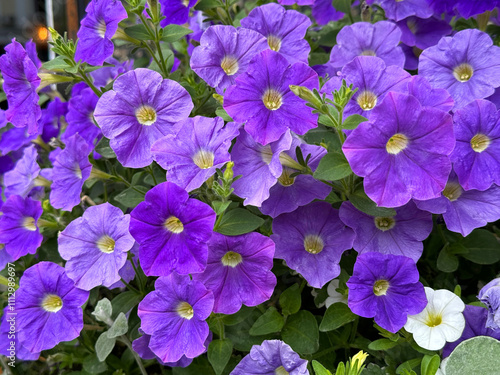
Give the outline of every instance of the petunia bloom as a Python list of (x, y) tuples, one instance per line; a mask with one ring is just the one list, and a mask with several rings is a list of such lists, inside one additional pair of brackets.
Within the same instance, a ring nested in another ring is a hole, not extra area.
[(175, 134), (179, 128), (174, 124), (187, 118), (193, 107), (189, 93), (177, 82), (162, 78), (160, 74), (148, 69), (139, 68), (122, 75), (115, 80), (113, 90), (104, 93), (97, 103), (94, 113), (94, 117), (105, 137), (110, 138), (110, 147), (115, 151), (118, 160), (124, 167), (137, 168), (144, 167), (152, 163), (151, 146), (155, 141), (169, 134)]
[(485, 304), (488, 310), (487, 319), (485, 326), (491, 329), (498, 330), (500, 329), (500, 311), (499, 313), (500, 305), (500, 278), (496, 278), (488, 283), (481, 289), (479, 293), (478, 298), (481, 302)]
[(249, 306), (256, 306), (270, 299), (276, 285), (276, 277), (271, 271), (275, 246), (271, 239), (258, 233), (254, 232), (238, 236), (231, 237), (220, 234), (214, 233), (208, 244), (208, 256), (207, 267), (203, 273), (193, 275), (193, 279), (202, 282), (214, 295), (215, 301), (213, 310), (217, 313), (232, 314), (240, 310), (242, 304)]
[(329, 0), (314, 0), (312, 7), (312, 15), (318, 25), (325, 25), (332, 21), (339, 21), (344, 17), (344, 13), (336, 10), (333, 6), (333, 2)]
[(415, 16), (424, 19), (431, 17), (433, 15), (433, 11), (428, 4), (427, 0), (407, 0), (403, 1), (385, 0), (377, 0), (376, 3), (379, 4), (382, 9), (384, 9), (386, 17), (391, 20), (400, 21), (411, 16)]
[(374, 317), (376, 324), (389, 331), (395, 333), (403, 327), (407, 321), (407, 316), (419, 313), (424, 309), (427, 304), (424, 287), (419, 281), (419, 274), (415, 263), (411, 258), (397, 255), (368, 252), (358, 255), (354, 267), (353, 274), (347, 283), (349, 289), (348, 304), (352, 312), (360, 316), (369, 318)]
[(197, 0), (158, 0), (161, 5), (161, 10), (165, 18), (161, 21), (160, 26), (164, 27), (170, 24), (177, 24), (181, 25), (186, 23), (188, 21), (190, 9), (196, 4)]
[(145, 201), (140, 203), (131, 213), (130, 233), (140, 245), (139, 254), (141, 266), (147, 276), (165, 276), (175, 271), (182, 274), (197, 273), (202, 272), (206, 266), (208, 254), (207, 242), (212, 235), (216, 216), (211, 207), (200, 201), (190, 198), (187, 192), (171, 182), (164, 182), (154, 187), (146, 193)]
[(340, 271), (339, 263), (343, 252), (351, 248), (354, 240), (354, 232), (343, 224), (339, 217), (338, 211), (326, 202), (315, 202), (300, 208), (291, 213), (282, 214), (273, 220), (273, 233), (271, 237), (276, 245), (275, 258), (284, 259), (289, 267), (302, 275), (310, 285), (316, 288), (322, 288), (325, 284), (339, 275)]
[(0, 325), (0, 354), (9, 357), (14, 356), (18, 359), (28, 361), (36, 361), (40, 356), (40, 352), (32, 353), (29, 351), (19, 342), (18, 335), (13, 333), (11, 329), (15, 328), (16, 316), (15, 305), (5, 306)]
[(424, 19), (412, 16), (398, 22), (397, 24), (402, 32), (401, 38), (401, 42), (410, 47), (416, 46), (418, 48), (423, 50), (429, 47), (436, 45), (442, 37), (448, 35), (452, 32), (452, 28), (449, 23), (435, 17), (432, 17)]
[(38, 154), (35, 145), (31, 145), (23, 150), (23, 155), (21, 159), (19, 159), (13, 169), (5, 173), (3, 183), (5, 187), (5, 195), (7, 198), (13, 195), (18, 195), (22, 197), (27, 197), (34, 187), (43, 184), (44, 182), (39, 175), (41, 170), (37, 162)]
[(423, 76), (416, 75), (412, 76), (408, 84), (408, 94), (412, 95), (417, 98), (422, 106), (434, 107), (443, 111), (448, 112), (453, 108), (454, 102), (447, 90), (438, 88), (433, 88), (430, 84)]
[(101, 285), (108, 287), (120, 280), (119, 270), (124, 266), (127, 259), (127, 254), (134, 244), (134, 240), (129, 232), (130, 215), (124, 215), (120, 209), (107, 203), (89, 207), (82, 216), (74, 220), (58, 235), (58, 250), (62, 258), (66, 260), (65, 269), (69, 278), (73, 280), (79, 289), (90, 290), (96, 286)]
[(138, 307), (138, 315), (141, 320), (141, 329), (147, 334), (151, 336), (149, 347), (154, 354), (163, 362), (176, 362), (184, 356), (188, 358), (193, 358), (201, 354), (206, 350), (205, 341), (209, 334), (209, 328), (206, 320), (212, 312), (214, 301), (213, 293), (208, 291), (202, 283), (190, 279), (189, 275), (180, 275), (173, 273), (169, 276), (162, 276), (155, 281), (155, 290), (147, 295), (140, 303)]

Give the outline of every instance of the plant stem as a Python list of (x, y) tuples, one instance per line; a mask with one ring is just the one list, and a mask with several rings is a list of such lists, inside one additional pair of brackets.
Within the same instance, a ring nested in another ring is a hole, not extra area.
[(126, 335), (121, 335), (118, 339), (128, 347), (138, 365), (142, 375), (147, 375), (147, 372), (142, 361), (142, 360), (137, 353), (133, 350), (132, 345), (130, 341)]

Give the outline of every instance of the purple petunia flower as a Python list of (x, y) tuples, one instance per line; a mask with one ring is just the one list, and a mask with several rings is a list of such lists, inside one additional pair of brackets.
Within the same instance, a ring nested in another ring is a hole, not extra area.
[(67, 211), (71, 211), (73, 207), (79, 204), (81, 191), (84, 183), (89, 177), (92, 169), (92, 165), (89, 161), (88, 157), (91, 150), (85, 139), (84, 139), (77, 133), (69, 138), (64, 149), (58, 155), (55, 160), (52, 175), (53, 183), (52, 181), (50, 196), (50, 202), (53, 207)]
[(254, 232), (234, 237), (230, 237), (214, 233), (208, 244), (208, 256), (207, 267), (203, 273), (193, 275), (193, 279), (202, 282), (208, 290), (213, 292), (215, 300), (213, 309), (215, 313), (232, 314), (240, 310), (242, 304), (249, 306), (256, 306), (270, 299), (276, 285), (276, 277), (271, 271), (275, 246), (271, 239), (258, 233)]
[[(0, 242), (0, 271), (4, 269), (7, 264), (13, 262), (14, 260), (6, 250), (5, 248), (5, 244), (4, 244)], [(0, 204), (0, 208), (4, 205), (2, 204), (1, 206)]]
[(411, 77), (411, 79), (408, 84), (408, 93), (417, 98), (422, 106), (434, 107), (443, 111), (448, 112), (453, 108), (454, 102), (447, 90), (438, 88), (432, 88), (429, 82), (422, 76), (415, 75)]
[(25, 148), (23, 152), (23, 157), (19, 159), (13, 169), (5, 173), (3, 182), (5, 187), (4, 193), (7, 198), (13, 195), (18, 195), (26, 198), (35, 186), (39, 185), (37, 178), (39, 175), (41, 170), (37, 162), (38, 153), (34, 144), (30, 146)]
[(284, 259), (289, 267), (302, 275), (310, 285), (316, 288), (320, 288), (340, 274), (339, 262), (344, 251), (351, 248), (354, 240), (354, 232), (343, 224), (339, 217), (338, 210), (334, 209), (328, 202), (316, 202), (299, 208), (295, 212), (283, 214), (273, 220), (273, 233), (271, 237), (276, 245), (275, 258)]
[(496, 7), (500, 6), (500, 2), (497, 0), (481, 1), (483, 0), (456, 0), (450, 2), (454, 7), (457, 13), (463, 18), (467, 19), (471, 17), (485, 12), (486, 11), (492, 11)]
[(305, 64), (299, 62), (290, 66), (287, 60), (277, 52), (270, 50), (266, 50), (255, 56), (248, 68), (247, 72), (238, 77), (235, 84), (228, 89), (224, 96), (224, 108), (234, 120), (241, 123), (246, 122), (245, 129), (256, 141), (264, 145), (277, 140), (289, 129), (300, 135), (304, 134), (310, 129), (317, 127), (317, 115), (312, 113), (311, 108), (291, 91), (289, 85), (295, 85), (304, 86), (310, 89), (318, 88), (318, 77), (315, 71)]
[(82, 216), (72, 221), (58, 236), (58, 249), (61, 257), (67, 261), (65, 267), (66, 273), (79, 289), (89, 290), (99, 285), (109, 287), (120, 280), (119, 270), (124, 266), (127, 259), (127, 254), (134, 244), (134, 240), (129, 232), (130, 215), (124, 215), (120, 209), (107, 203), (101, 205), (89, 207)]
[(134, 60), (128, 60), (121, 62), (110, 56), (105, 62), (115, 66), (105, 66), (91, 72), (90, 74), (94, 81), (94, 85), (99, 88), (104, 87), (114, 80), (120, 75), (133, 69)]
[(415, 46), (422, 50), (432, 46), (436, 45), (443, 36), (448, 35), (452, 32), (452, 28), (449, 23), (435, 17), (424, 19), (412, 16), (402, 20), (397, 23), (402, 33), (401, 38), (401, 42), (411, 47)]
[(39, 97), (36, 89), (40, 86), (41, 80), (38, 76), (38, 69), (20, 43), (13, 39), (11, 43), (5, 47), (6, 54), (0, 56), (0, 70), (4, 79), (3, 86), (3, 90), (7, 96), (8, 108), (5, 113), (7, 121), (20, 128), (27, 127), (29, 135), (38, 133), (38, 122), (41, 117), (41, 110), (38, 104)]
[(255, 141), (247, 132), (242, 129), (231, 151), (231, 157), (234, 164), (234, 176), (243, 175), (240, 179), (236, 180), (232, 185), (235, 194), (242, 198), (245, 198), (244, 205), (252, 205), (260, 207), (263, 201), (269, 198), (269, 189), (277, 183), (278, 179), (282, 174), (283, 170), (280, 160), (280, 156), (283, 151), (290, 149), (292, 141), (292, 137), (288, 131), (277, 141), (267, 145), (263, 146)]
[(348, 305), (352, 312), (362, 317), (373, 318), (378, 325), (394, 334), (406, 324), (408, 315), (418, 314), (426, 307), (427, 303), (424, 287), (419, 281), (419, 274), (415, 263), (411, 258), (390, 254), (383, 254), (370, 252), (358, 255), (354, 267), (353, 274), (347, 283), (349, 289), (348, 300)]
[(40, 120), (40, 125), (42, 133), (41, 136), (43, 141), (47, 143), (53, 138), (57, 138), (59, 134), (62, 123), (60, 118), (66, 116), (68, 108), (68, 102), (63, 102), (57, 97), (52, 100), (45, 109), (42, 109), (42, 116)]
[(200, 46), (196, 47), (193, 51), (190, 64), (192, 69), (196, 73), (209, 85), (220, 90), (224, 90), (235, 83), (235, 78), (246, 71), (250, 62), (255, 55), (267, 48), (266, 39), (259, 33), (253, 30), (241, 28), (237, 29), (232, 26), (216, 25), (208, 28), (201, 37), (200, 42)]
[(205, 341), (209, 334), (209, 328), (206, 320), (211, 313), (214, 303), (214, 298), (212, 292), (208, 291), (202, 283), (190, 279), (189, 275), (180, 275), (173, 273), (169, 276), (162, 276), (155, 281), (155, 290), (147, 295), (140, 303), (138, 307), (138, 315), (141, 320), (141, 329), (147, 334), (151, 336), (149, 347), (154, 354), (163, 362), (176, 362), (184, 356), (188, 358), (193, 358), (201, 354), (206, 350)]
[(423, 245), (422, 241), (428, 237), (433, 227), (432, 214), (418, 209), (412, 201), (406, 205), (396, 209), (396, 215), (392, 217), (373, 217), (356, 209), (350, 202), (344, 202), (340, 208), (339, 214), (342, 221), (348, 226), (354, 230), (356, 237), (353, 244), (353, 248), (360, 254), (368, 252), (378, 252), (384, 254), (402, 255), (411, 258), (415, 263), (420, 257), (423, 250)]
[(401, 32), (395, 23), (387, 21), (380, 21), (374, 24), (364, 22), (358, 22), (352, 25), (343, 27), (337, 35), (337, 43), (332, 50), (329, 64), (338, 70), (351, 61), (357, 56), (375, 56), (381, 58), (388, 65), (395, 65), (402, 68), (404, 66), (405, 58), (404, 53), (398, 45), (401, 38)]
[(196, 4), (197, 0), (159, 0), (161, 6), (161, 10), (163, 14), (166, 18), (161, 21), (160, 26), (164, 27), (170, 24), (177, 24), (181, 25), (188, 22), (190, 9)]
[(412, 198), (424, 200), (438, 197), (445, 187), (448, 176), (451, 170), (451, 164), (448, 156), (455, 146), (451, 116), (446, 112), (430, 107), (422, 107), (415, 97), (390, 91), (379, 106), (374, 109), (368, 122), (361, 123), (349, 136), (345, 142), (342, 149), (354, 173), (364, 178), (365, 193), (380, 206), (389, 207), (396, 207), (404, 205)]
[(15, 306), (12, 304), (12, 311), (7, 305), (4, 309), (0, 325), (0, 354), (9, 357), (15, 356), (18, 359), (27, 361), (28, 360), (34, 361), (39, 359), (40, 353), (31, 353), (19, 342), (17, 334), (13, 333), (16, 328), (16, 319)]
[(31, 142), (33, 140), (37, 138), (39, 134), (37, 133), (30, 135), (29, 136), (27, 128), (18, 128), (10, 126), (1, 134), (0, 141), (0, 152), (2, 155), (6, 155), (11, 152), (21, 150), (24, 146), (28, 146)]
[(252, 346), (250, 353), (241, 360), (231, 373), (231, 375), (279, 375), (283, 374), (296, 375), (310, 375), (307, 367), (308, 361), (301, 358), (298, 354), (293, 351), (291, 347), (282, 341), (276, 340), (266, 340), (260, 345), (256, 345)]
[(332, 1), (328, 0), (314, 0), (312, 7), (312, 15), (318, 25), (325, 25), (332, 21), (336, 21), (340, 20), (344, 17), (344, 13), (336, 10), (332, 5)]
[(110, 146), (115, 152), (120, 163), (125, 167), (138, 168), (149, 165), (153, 161), (150, 149), (152, 144), (157, 140), (168, 134), (174, 134), (179, 128), (174, 124), (187, 118), (193, 107), (189, 93), (177, 82), (162, 78), (160, 74), (151, 70), (139, 68), (126, 73), (117, 78), (114, 83), (113, 90), (104, 93), (97, 103), (94, 116), (105, 137), (110, 138)]
[(127, 18), (127, 13), (120, 0), (91, 0), (86, 9), (86, 16), (81, 22), (81, 26), (77, 34), (78, 40), (75, 55), (75, 61), (82, 61), (92, 65), (98, 66), (103, 64), (106, 59), (112, 56), (114, 50), (114, 46), (111, 39), (117, 31), (119, 22)]
[(419, 60), (419, 73), (427, 79), (433, 87), (447, 89), (455, 101), (456, 108), (461, 108), (473, 100), (485, 98), (493, 94), (495, 88), (500, 87), (500, 47), (494, 45), (489, 35), (481, 31), (473, 29), (468, 29), (457, 32), (454, 36), (442, 38), (436, 46), (430, 47), (423, 51)]
[(6, 200), (1, 209), (0, 222), (0, 243), (4, 245), (4, 250), (14, 261), (27, 254), (35, 254), (37, 249), (41, 245), (43, 238), (39, 231), (37, 223), (43, 211), (41, 207), (41, 203), (30, 198), (23, 198), (14, 194)]
[(424, 19), (431, 17), (433, 15), (433, 11), (428, 4), (427, 0), (407, 0), (403, 1), (385, 0), (377, 0), (376, 2), (384, 9), (386, 17), (391, 20), (400, 21), (411, 16), (415, 16)]
[(310, 45), (304, 38), (308, 28), (311, 24), (310, 20), (306, 15), (294, 10), (287, 10), (279, 4), (272, 3), (259, 6), (251, 11), (248, 16), (241, 20), (242, 27), (254, 30), (266, 37), (269, 48), (282, 54), (290, 63), (301, 62), (307, 63), (310, 50)]
[(52, 348), (62, 341), (70, 341), (78, 337), (83, 327), (83, 311), (81, 307), (88, 299), (89, 292), (76, 288), (72, 280), (67, 277), (62, 266), (50, 262), (40, 262), (26, 270), (20, 280), (20, 286), (16, 293), (16, 326), (20, 343), (31, 353), (35, 353)]
[(311, 5), (315, 3), (315, 0), (278, 0), (278, 3), (284, 5), (291, 5), (295, 4), (300, 5)]
[(488, 313), (487, 314), (487, 319), (484, 325), (486, 327), (498, 331), (500, 328), (500, 311), (499, 313), (500, 305), (500, 278), (496, 278), (491, 281), (484, 286), (480, 291), (478, 297), (479, 300), (486, 305)]
[(147, 276), (167, 276), (173, 271), (181, 274), (198, 273), (205, 269), (208, 255), (207, 243), (212, 235), (216, 216), (214, 211), (206, 204), (195, 199), (191, 199), (186, 191), (171, 182), (164, 182), (154, 187), (146, 193), (145, 201), (140, 203), (131, 213), (130, 232), (140, 245), (140, 264)]
[(456, 138), (456, 146), (450, 157), (454, 170), (457, 174), (460, 185), (466, 190), (474, 189), (483, 191), (489, 188), (493, 183), (500, 185), (500, 114), (494, 104), (486, 100), (475, 100), (461, 109), (456, 111), (454, 115), (454, 130)]
[(214, 175), (217, 168), (222, 168), (224, 164), (230, 160), (229, 149), (232, 141), (239, 133), (239, 124), (231, 122), (224, 126), (224, 121), (221, 117), (211, 118), (198, 116), (186, 119), (178, 125), (182, 127), (176, 135), (168, 135), (160, 139), (153, 144), (151, 150), (154, 158), (162, 168), (167, 169), (167, 179), (187, 191), (191, 191), (201, 186), (210, 176)]
[(424, 210), (437, 214), (442, 214), (447, 228), (451, 231), (460, 233), (465, 237), (475, 229), (500, 219), (500, 186), (494, 185), (485, 191), (471, 190), (466, 191), (459, 184), (456, 174), (452, 171), (444, 190), (440, 196), (436, 198), (423, 201), (415, 200), (418, 208)]

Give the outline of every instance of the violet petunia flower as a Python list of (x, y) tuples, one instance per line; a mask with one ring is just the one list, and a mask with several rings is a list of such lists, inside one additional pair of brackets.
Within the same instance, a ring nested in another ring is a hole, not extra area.
[(253, 232), (244, 235), (229, 237), (218, 233), (214, 233), (208, 244), (208, 256), (207, 267), (203, 273), (193, 275), (193, 279), (201, 282), (209, 290), (213, 292), (215, 301), (213, 311), (216, 313), (233, 314), (240, 310), (243, 304), (247, 306), (256, 306), (270, 299), (276, 285), (276, 277), (271, 271), (273, 264), (273, 257), (275, 249), (275, 244), (270, 238), (258, 233)]
[(293, 4), (302, 5), (311, 5), (315, 3), (315, 0), (278, 0), (278, 3), (282, 5), (295, 5)]
[(40, 352), (32, 353), (29, 351), (19, 342), (18, 335), (12, 332), (16, 325), (16, 318), (15, 305), (13, 304), (4, 308), (0, 326), (0, 354), (9, 357), (15, 356), (17, 359), (25, 361), (36, 361), (40, 356)]
[(348, 226), (353, 229), (356, 235), (353, 245), (353, 247), (360, 255), (369, 252), (376, 252), (384, 254), (402, 255), (411, 258), (415, 263), (420, 257), (423, 250), (423, 245), (422, 241), (428, 237), (432, 230), (433, 226), (432, 215), (428, 212), (419, 210), (412, 201), (402, 207), (396, 208), (396, 215), (392, 217), (374, 217), (358, 210), (349, 202), (344, 202), (340, 208), (339, 214), (342, 221)]
[(176, 24), (180, 25), (184, 24), (188, 22), (190, 9), (197, 3), (197, 0), (159, 0), (161, 6), (161, 10), (165, 18), (160, 23), (161, 26), (164, 27), (170, 24)]
[(197, 116), (178, 123), (181, 128), (176, 135), (168, 135), (155, 142), (152, 146), (151, 151), (156, 162), (167, 171), (167, 180), (172, 182), (189, 192), (201, 186), (209, 177), (213, 176), (217, 168), (222, 168), (225, 163), (229, 162), (231, 158), (228, 151), (232, 141), (239, 133), (239, 124), (232, 122), (224, 126), (224, 121), (221, 117), (211, 118)]
[(249, 66), (247, 72), (236, 78), (236, 83), (227, 90), (224, 96), (224, 108), (231, 117), (237, 122), (246, 122), (245, 129), (258, 143), (265, 145), (277, 140), (289, 129), (297, 134), (302, 135), (312, 128), (317, 127), (317, 115), (313, 114), (310, 107), (290, 90), (290, 85), (304, 86), (310, 89), (318, 88), (318, 77), (315, 71), (307, 65), (299, 62), (292, 65), (279, 53), (271, 50), (265, 50), (254, 57)]
[(275, 258), (284, 259), (289, 267), (302, 275), (310, 285), (316, 288), (320, 288), (340, 274), (340, 268), (339, 263), (343, 252), (351, 248), (355, 235), (351, 228), (346, 227), (339, 217), (338, 211), (326, 202), (315, 202), (300, 208), (291, 213), (282, 214), (273, 220), (273, 233), (271, 237), (276, 245)]
[(39, 134), (37, 133), (30, 135), (29, 136), (27, 128), (18, 128), (10, 126), (1, 134), (0, 141), (0, 152), (2, 155), (6, 155), (11, 152), (21, 150), (24, 146), (28, 146), (31, 142), (33, 140), (37, 138)]
[(434, 87), (447, 89), (455, 101), (455, 107), (459, 109), (475, 99), (485, 98), (493, 94), (496, 88), (500, 86), (500, 47), (494, 45), (488, 34), (475, 29), (467, 29), (458, 32), (454, 36), (442, 38), (437, 45), (428, 48), (421, 53), (419, 61), (419, 74), (425, 77)]
[[(1, 271), (5, 268), (7, 264), (12, 262), (14, 261), (12, 257), (10, 255), (5, 248), (5, 244), (4, 244), (0, 242), (0, 271)], [(0, 207), (1, 209), (1, 205)]]
[(13, 169), (5, 173), (3, 183), (5, 187), (4, 193), (7, 198), (13, 195), (18, 195), (26, 198), (35, 186), (39, 186), (41, 182), (38, 178), (41, 170), (37, 162), (38, 154), (35, 145), (31, 145), (23, 150), (23, 155), (21, 159), (19, 159)]
[(130, 232), (135, 239), (140, 245), (139, 255), (141, 266), (147, 276), (166, 276), (175, 271), (180, 274), (199, 273), (205, 269), (208, 255), (207, 243), (212, 235), (216, 216), (211, 207), (200, 201), (190, 198), (187, 192), (171, 182), (164, 182), (154, 187), (146, 193), (145, 201), (140, 203), (131, 213)]
[(167, 79), (162, 79), (160, 74), (148, 69), (139, 68), (121, 75), (114, 82), (113, 90), (104, 93), (97, 103), (94, 113), (94, 117), (105, 137), (110, 138), (110, 147), (115, 151), (118, 160), (124, 167), (137, 168), (144, 167), (151, 164), (153, 160), (150, 149), (152, 144), (157, 140), (168, 134), (175, 134), (179, 128), (176, 123), (187, 118), (193, 107), (189, 93), (177, 82)]
[(37, 223), (42, 214), (41, 203), (30, 198), (23, 198), (14, 194), (6, 200), (1, 209), (0, 222), (0, 242), (4, 247), (2, 251), (5, 251), (10, 257), (14, 261), (27, 254), (35, 254), (42, 242), (43, 237), (40, 233)]
[(391, 20), (400, 21), (411, 16), (415, 16), (424, 19), (431, 17), (434, 13), (432, 9), (428, 4), (428, 0), (406, 0), (402, 1), (388, 0), (377, 0), (376, 2), (385, 12), (386, 17)]
[(138, 307), (138, 315), (141, 320), (141, 329), (147, 334), (151, 336), (149, 347), (154, 354), (163, 362), (178, 362), (182, 357), (193, 358), (201, 354), (206, 350), (205, 341), (209, 334), (209, 328), (206, 320), (211, 313), (214, 303), (214, 298), (212, 292), (208, 291), (202, 283), (190, 279), (189, 275), (180, 275), (173, 273), (169, 276), (162, 276), (155, 281), (155, 290), (147, 295), (140, 303)]
[(67, 211), (71, 211), (73, 207), (79, 204), (81, 191), (84, 183), (90, 177), (92, 166), (88, 159), (91, 149), (84, 138), (77, 133), (67, 140), (65, 148), (58, 155), (55, 160), (52, 175), (52, 181), (50, 196), (50, 202), (53, 207)]
[(287, 344), (279, 340), (266, 340), (260, 345), (256, 345), (252, 346), (250, 353), (241, 360), (231, 373), (231, 375), (279, 375), (283, 374), (296, 375), (310, 375), (307, 367), (308, 361), (303, 359)]
[(378, 325), (394, 334), (407, 323), (407, 316), (420, 313), (427, 306), (427, 300), (424, 287), (419, 281), (419, 274), (415, 263), (411, 258), (390, 254), (384, 254), (369, 252), (358, 255), (354, 267), (353, 274), (347, 283), (349, 289), (348, 300), (348, 305), (352, 312), (362, 317), (373, 318)]
[(275, 185), (283, 172), (283, 168), (280, 161), (280, 156), (283, 151), (290, 149), (292, 141), (292, 137), (290, 132), (286, 132), (279, 140), (267, 145), (263, 146), (255, 141), (247, 132), (242, 129), (231, 151), (231, 158), (234, 163), (234, 176), (243, 176), (232, 184), (235, 194), (244, 199), (244, 205), (251, 205), (260, 207), (263, 201), (269, 198), (270, 194), (269, 189)]
[(422, 106), (434, 107), (443, 111), (448, 112), (453, 108), (454, 102), (447, 90), (438, 88), (432, 88), (429, 82), (424, 77), (417, 75), (412, 76), (408, 84), (408, 94), (412, 95), (417, 98)]
[(106, 203), (100, 205), (89, 207), (82, 216), (72, 221), (58, 236), (58, 251), (62, 258), (66, 260), (65, 268), (67, 276), (75, 282), (75, 286), (84, 290), (90, 290), (99, 285), (109, 287), (120, 280), (119, 270), (124, 266), (127, 259), (127, 254), (134, 244), (134, 240), (129, 232), (130, 215), (126, 215), (118, 208)]
[(92, 76), (94, 85), (99, 88), (106, 86), (120, 75), (133, 69), (134, 60), (128, 60), (121, 62), (112, 57), (109, 58), (104, 61), (115, 66), (104, 66), (98, 69), (91, 72), (90, 75)]
[(493, 184), (500, 185), (500, 114), (494, 104), (486, 100), (475, 100), (461, 109), (456, 111), (453, 117), (454, 121), (454, 131), (456, 138), (456, 146), (450, 157), (452, 162), (460, 184), (465, 190), (471, 190), (473, 189), (483, 191), (489, 188)]
[(117, 0), (91, 0), (86, 9), (86, 16), (81, 22), (80, 28), (77, 34), (78, 40), (75, 55), (75, 61), (82, 61), (95, 66), (103, 65), (104, 61), (113, 55), (114, 45), (111, 39), (117, 31), (119, 22), (127, 18), (127, 13), (121, 1)]
[(339, 69), (351, 61), (357, 56), (375, 56), (381, 58), (388, 65), (394, 65), (403, 68), (405, 60), (404, 53), (398, 45), (401, 38), (401, 32), (395, 23), (387, 21), (380, 21), (374, 24), (364, 22), (358, 22), (352, 25), (343, 27), (337, 35), (337, 43), (332, 50), (329, 64), (333, 67)]
[(484, 286), (480, 291), (478, 297), (479, 301), (485, 304), (487, 308), (487, 319), (484, 325), (486, 327), (500, 332), (500, 278), (496, 278), (491, 281)]
[(301, 62), (308, 63), (308, 58), (310, 50), (310, 45), (304, 38), (308, 28), (311, 24), (310, 19), (305, 15), (295, 10), (287, 10), (279, 4), (271, 3), (254, 8), (249, 15), (241, 20), (242, 27), (254, 30), (266, 37), (269, 48), (283, 55), (292, 64), (296, 62)]
[(194, 48), (190, 63), (192, 70), (197, 74), (209, 85), (220, 90), (223, 90), (234, 84), (237, 77), (246, 71), (250, 62), (255, 55), (267, 48), (266, 39), (259, 33), (253, 30), (242, 28), (238, 29), (232, 26), (220, 25), (215, 25), (208, 28), (201, 37), (200, 42), (200, 46)]
[[(471, 17), (485, 12), (494, 10), (494, 8), (500, 6), (500, 2), (497, 0), (481, 1), (483, 0), (454, 0), (456, 1), (451, 1), (451, 3), (458, 14), (463, 18), (467, 19)], [(438, 2), (438, 0), (433, 1)]]
[(460, 233), (465, 237), (475, 229), (500, 219), (500, 186), (493, 185), (485, 191), (471, 190), (466, 191), (460, 186), (456, 174), (452, 172), (442, 193), (439, 197), (423, 201), (415, 200), (417, 207), (435, 214), (442, 214), (447, 228), (451, 231)]
[(336, 10), (332, 5), (332, 1), (328, 0), (314, 0), (312, 7), (312, 15), (318, 25), (325, 25), (332, 21), (339, 21), (344, 17), (344, 13)]
[(445, 187), (451, 168), (449, 157), (455, 145), (451, 116), (446, 112), (430, 107), (422, 107), (416, 97), (399, 93), (389, 92), (381, 104), (373, 110), (369, 122), (361, 123), (349, 136), (345, 142), (342, 149), (354, 173), (364, 178), (365, 193), (380, 206), (389, 207), (398, 207), (404, 205), (412, 198), (424, 200), (438, 197)]
[(401, 38), (401, 42), (411, 47), (415, 46), (418, 48), (423, 50), (429, 47), (436, 45), (443, 36), (449, 35), (452, 31), (451, 25), (445, 21), (435, 17), (424, 19), (412, 16), (402, 20), (397, 23), (402, 33)]
[(16, 328), (18, 332), (18, 338), (22, 346), (32, 353), (50, 349), (63, 341), (70, 341), (78, 337), (83, 327), (83, 314), (82, 305), (88, 300), (89, 292), (76, 288), (73, 282), (65, 273), (63, 267), (51, 262), (40, 262), (26, 270), (20, 280), (19, 287), (15, 294), (16, 298)]
[(42, 116), (40, 120), (40, 125), (41, 137), (43, 141), (47, 143), (51, 141), (52, 138), (57, 138), (61, 129), (62, 125), (61, 118), (65, 117), (67, 113), (68, 107), (68, 102), (63, 102), (57, 97), (52, 100), (45, 109), (42, 109)]
[(7, 121), (11, 123), (16, 127), (22, 128), (27, 127), (29, 135), (38, 134), (38, 123), (41, 116), (41, 109), (38, 103), (39, 97), (37, 90), (42, 80), (38, 76), (38, 68), (20, 43), (13, 39), (11, 43), (5, 47), (6, 53), (0, 57), (0, 70), (4, 79), (3, 84), (3, 90), (7, 96), (8, 108), (5, 114)]

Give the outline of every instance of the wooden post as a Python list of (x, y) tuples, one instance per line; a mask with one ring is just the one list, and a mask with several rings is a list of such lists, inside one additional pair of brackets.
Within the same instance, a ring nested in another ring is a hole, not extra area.
[(77, 0), (66, 0), (66, 7), (67, 25), (68, 37), (76, 41), (77, 33), (79, 26), (79, 22), (78, 11)]

